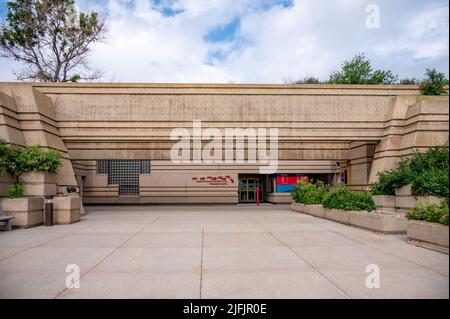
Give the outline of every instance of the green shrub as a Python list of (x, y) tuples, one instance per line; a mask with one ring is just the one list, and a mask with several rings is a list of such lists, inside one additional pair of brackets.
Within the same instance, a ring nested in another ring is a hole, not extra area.
[(22, 149), (17, 159), (18, 165), (22, 172), (30, 172), (34, 171), (41, 172), (56, 172), (60, 164), (60, 153), (52, 150), (46, 151), (38, 146), (33, 146), (31, 147), (27, 147)]
[(0, 139), (0, 176), (2, 176), (7, 173), (7, 169), (6, 154), (8, 150), (6, 143), (3, 139)]
[(26, 147), (10, 146), (6, 146), (6, 143), (0, 141), (0, 173), (4, 174), (9, 173), (15, 176), (19, 176), (24, 173), (33, 171), (42, 172), (56, 172), (61, 163), (60, 159), (61, 155), (59, 152), (51, 150), (47, 151), (38, 146)]
[(376, 209), (376, 207), (371, 195), (369, 192), (356, 192), (351, 190), (344, 185), (338, 185), (331, 188), (329, 192), (326, 193), (323, 199), (322, 203), (324, 207), (329, 208), (348, 210), (358, 211), (365, 210), (370, 212)]
[(449, 181), (448, 177), (449, 167), (449, 151), (448, 146), (440, 146), (428, 149), (424, 154), (416, 150), (411, 157), (402, 158), (396, 168), (378, 173), (379, 181), (372, 185), (371, 192), (375, 195), (395, 195), (395, 189), (408, 184), (412, 184), (412, 193), (416, 196), (425, 196), (432, 195), (445, 197), (449, 197)]
[(426, 204), (418, 205), (409, 212), (406, 217), (410, 220), (418, 220), (447, 225), (449, 224), (449, 212), (448, 199), (443, 201), (442, 201), (440, 205), (428, 203)]
[(439, 72), (435, 69), (426, 69), (426, 78), (421, 82), (420, 87), (421, 93), (424, 95), (444, 95), (449, 93), (444, 89), (444, 85), (448, 84), (448, 80), (445, 77), (445, 73)]
[(299, 203), (310, 204), (308, 205), (317, 204), (321, 204), (324, 196), (327, 192), (327, 188), (323, 182), (319, 181), (315, 182), (307, 183), (303, 180), (300, 180), (292, 192), (292, 196), (295, 202)]
[(395, 195), (395, 189), (401, 187), (410, 183), (410, 175), (409, 162), (407, 158), (401, 158), (399, 162), (397, 167), (388, 171), (382, 171), (378, 173), (378, 181), (372, 185), (371, 192), (374, 195)]
[(24, 186), (20, 183), (16, 183), (7, 189), (6, 194), (7, 197), (10, 198), (19, 198), (23, 196), (24, 190)]
[(409, 162), (410, 174), (410, 178), (412, 185), (412, 191), (413, 195), (420, 196), (437, 195), (435, 196), (448, 197), (449, 195), (449, 181), (448, 177), (449, 169), (449, 151), (448, 146), (442, 146), (440, 147), (430, 148), (426, 153), (422, 153), (415, 151)]

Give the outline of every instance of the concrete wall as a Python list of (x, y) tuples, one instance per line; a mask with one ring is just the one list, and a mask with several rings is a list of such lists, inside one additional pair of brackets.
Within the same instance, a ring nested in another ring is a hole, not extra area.
[[(237, 201), (237, 175), (244, 173), (258, 173), (255, 165), (175, 165), (170, 160), (169, 151), (174, 142), (169, 139), (172, 128), (182, 127), (192, 132), (192, 120), (201, 120), (203, 128), (214, 127), (222, 131), (226, 128), (279, 128), (279, 173), (320, 173), (337, 174), (346, 168), (349, 185), (355, 189), (363, 189), (376, 180), (377, 171), (391, 168), (399, 156), (410, 154), (414, 148), (423, 149), (448, 142), (448, 97), (421, 97), (417, 86), (281, 85), (187, 84), (96, 84), (0, 83), (0, 136), (13, 144), (26, 145), (38, 144), (64, 152), (64, 163), (58, 176), (58, 186), (79, 185), (84, 175), (84, 202), (109, 203), (132, 202), (158, 203), (167, 202), (219, 202), (232, 203)], [(151, 174), (140, 175), (140, 198), (118, 198), (118, 185), (108, 185), (106, 175), (97, 174), (95, 164), (97, 159), (147, 159), (153, 161)], [(223, 185), (197, 184), (191, 177), (225, 175), (233, 176), (234, 182)]]

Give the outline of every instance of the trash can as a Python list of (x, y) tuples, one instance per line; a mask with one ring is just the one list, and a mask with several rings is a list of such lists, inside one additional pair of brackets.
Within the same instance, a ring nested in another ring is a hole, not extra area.
[(44, 225), (47, 226), (53, 226), (53, 196), (45, 196), (44, 207)]

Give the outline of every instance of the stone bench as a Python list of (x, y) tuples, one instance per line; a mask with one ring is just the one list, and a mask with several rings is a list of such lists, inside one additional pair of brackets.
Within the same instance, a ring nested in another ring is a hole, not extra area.
[(14, 217), (13, 216), (1, 215), (0, 216), (0, 222), (3, 222), (4, 224), (4, 225), (2, 229), (3, 230), (7, 231), (11, 231), (12, 229), (12, 219), (14, 219)]

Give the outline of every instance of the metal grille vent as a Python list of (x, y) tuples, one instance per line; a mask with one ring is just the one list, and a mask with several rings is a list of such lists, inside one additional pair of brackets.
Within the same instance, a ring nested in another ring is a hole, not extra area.
[(139, 195), (139, 174), (146, 174), (150, 173), (151, 167), (149, 160), (99, 160), (97, 163), (97, 173), (101, 174), (108, 173), (108, 184), (119, 185), (119, 195)]

